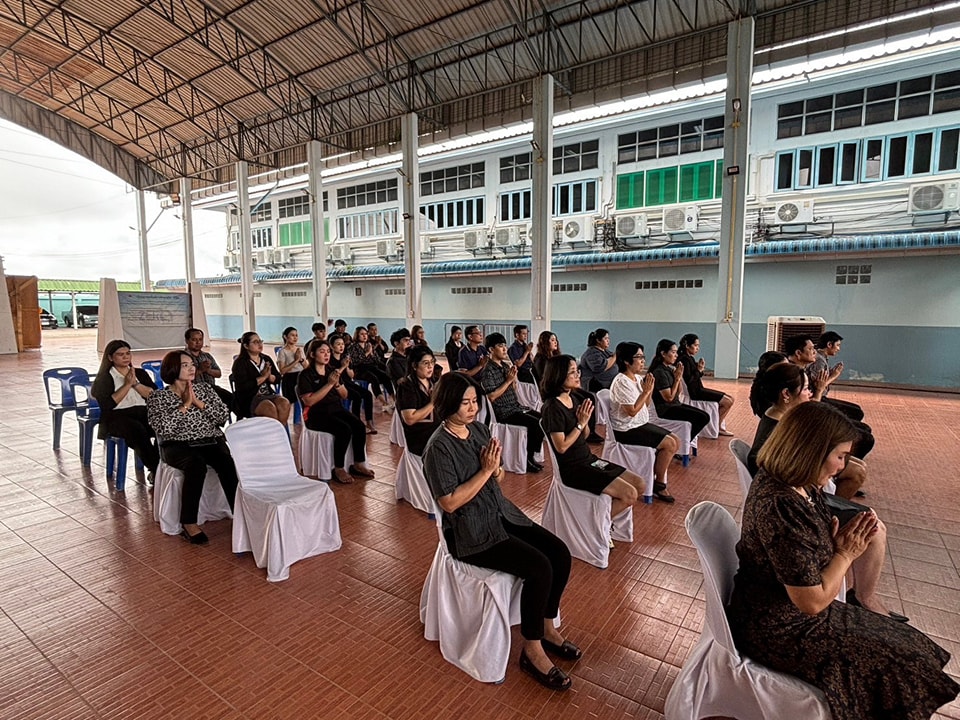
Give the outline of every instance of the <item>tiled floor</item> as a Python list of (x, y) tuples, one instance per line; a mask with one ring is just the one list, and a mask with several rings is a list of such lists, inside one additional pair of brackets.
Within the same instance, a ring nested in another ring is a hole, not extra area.
[[(699, 500), (714, 499), (735, 513), (741, 501), (735, 471), (724, 441), (702, 441), (700, 455), (687, 470), (674, 463), (669, 479), (678, 503), (636, 507), (634, 543), (619, 543), (604, 572), (577, 561), (561, 607), (567, 634), (585, 649), (585, 658), (571, 667), (574, 689), (561, 695), (545, 691), (511, 664), (502, 686), (478, 684), (443, 660), (436, 644), (424, 640), (418, 614), (419, 592), (437, 543), (435, 526), (420, 513), (394, 500), (393, 471), (399, 451), (388, 444), (389, 415), (377, 414), (380, 433), (370, 439), (376, 480), (335, 488), (344, 542), (340, 551), (296, 563), (287, 582), (270, 584), (249, 555), (232, 555), (229, 520), (205, 525), (211, 544), (199, 548), (162, 534), (153, 520), (151, 490), (129, 470), (126, 493), (113, 492), (104, 476), (101, 442), (96, 445), (92, 472), (82, 469), (77, 453), (76, 423), (67, 416), (61, 450), (51, 451), (51, 428), (40, 377), (41, 369), (66, 365), (96, 368), (95, 331), (44, 331), (44, 351), (0, 357), (0, 569), (0, 719), (69, 718), (440, 718), (660, 718), (666, 694), (701, 629), (704, 611), (698, 560), (682, 527), (686, 511)], [(955, 654), (947, 670), (960, 677), (960, 513), (958, 396), (840, 388), (838, 395), (862, 403), (879, 442), (870, 459), (869, 500), (889, 525), (889, 557), (881, 586), (885, 600)], [(507, 476), (505, 492), (535, 518), (539, 517), (550, 475)], [(710, 383), (738, 399), (728, 426), (740, 437), (751, 440), (756, 423), (746, 406), (747, 381)], [(235, 351), (235, 344), (215, 343), (214, 354), (226, 361)], [(943, 708), (941, 718), (960, 718), (960, 701)]]

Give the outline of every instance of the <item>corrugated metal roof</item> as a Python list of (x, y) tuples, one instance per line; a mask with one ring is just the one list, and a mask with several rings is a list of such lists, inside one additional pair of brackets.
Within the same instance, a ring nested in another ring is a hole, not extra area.
[[(766, 53), (765, 60), (812, 53), (889, 36), (917, 26), (915, 12), (942, 4), (937, 0), (753, 0), (749, 3), (712, 0), (542, 0), (533, 4), (495, 0), (407, 0), (401, 4), (375, 0), (329, 3), (304, 0), (191, 0), (145, 3), (138, 0), (91, 0), (64, 3), (53, 0), (22, 0), (0, 5), (0, 116), (56, 139), (67, 138), (70, 147), (137, 186), (176, 190), (170, 181), (189, 174), (197, 187), (231, 180), (237, 158), (269, 168), (268, 154), (293, 147), (294, 162), (304, 161), (304, 142), (319, 139), (326, 154), (365, 153), (397, 139), (397, 119), (411, 111), (421, 114), (421, 131), (445, 134), (464, 131), (476, 123), (511, 122), (528, 114), (529, 83), (546, 71), (555, 75), (566, 109), (592, 104), (599, 89), (609, 99), (626, 88), (667, 86), (682, 77), (721, 72), (727, 25), (748, 8), (757, 16), (757, 49), (830, 31), (832, 36)], [(927, 23), (932, 27), (960, 21), (960, 8), (945, 4)], [(851, 25), (894, 18), (850, 33)]]
[[(98, 293), (100, 289), (100, 281), (45, 279), (38, 280), (38, 290), (42, 292), (57, 292)], [(117, 282), (117, 289), (121, 291), (137, 291), (141, 290), (141, 286), (139, 282)]]

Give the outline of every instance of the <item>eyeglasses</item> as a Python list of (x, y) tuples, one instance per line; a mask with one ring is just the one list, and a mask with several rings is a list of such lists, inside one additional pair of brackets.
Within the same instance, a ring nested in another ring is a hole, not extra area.
[(251, 339), (250, 344), (255, 345), (262, 345), (263, 341), (260, 339), (255, 339), (257, 340), (252, 340)]
[(426, 367), (435, 365), (435, 361), (430, 359), (426, 359), (419, 362), (418, 366)]
[(645, 359), (645, 355), (643, 354), (638, 354), (633, 356), (633, 359)]

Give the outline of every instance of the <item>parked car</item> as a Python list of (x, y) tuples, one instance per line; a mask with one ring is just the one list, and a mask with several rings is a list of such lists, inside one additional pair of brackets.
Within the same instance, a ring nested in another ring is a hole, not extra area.
[(44, 308), (39, 308), (40, 322), (42, 328), (57, 329), (59, 325), (58, 321), (54, 315)]
[(99, 305), (77, 305), (76, 308), (78, 318), (76, 325), (73, 321), (72, 311), (65, 312), (63, 316), (66, 327), (94, 328), (98, 327), (98, 323)]

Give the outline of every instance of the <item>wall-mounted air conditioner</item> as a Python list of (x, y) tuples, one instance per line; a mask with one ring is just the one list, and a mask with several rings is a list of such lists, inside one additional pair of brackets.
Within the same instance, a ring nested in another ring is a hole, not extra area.
[(422, 259), (428, 258), (432, 257), (432, 246), (438, 240), (432, 236), (420, 236), (420, 254)]
[(593, 241), (595, 228), (593, 218), (588, 216), (566, 218), (561, 221), (561, 241), (568, 243), (586, 242), (589, 243)]
[(241, 263), (240, 253), (229, 252), (224, 255), (224, 268), (230, 271), (235, 271), (239, 270)]
[(801, 224), (812, 223), (814, 220), (814, 201), (809, 199), (807, 200), (800, 200), (783, 202), (777, 205), (775, 210), (776, 220), (777, 224)]
[(519, 245), (520, 241), (520, 226), (516, 225), (498, 227), (494, 232), (494, 245), (501, 248), (515, 246)]
[(936, 213), (956, 211), (960, 208), (960, 182), (943, 182), (909, 186), (908, 213), (913, 214)]
[(343, 243), (336, 243), (330, 247), (329, 254), (329, 259), (334, 262), (348, 262), (352, 260), (354, 256), (353, 251), (350, 245)]
[(692, 232), (698, 230), (699, 220), (699, 208), (696, 206), (673, 206), (664, 209), (662, 222), (663, 228), (663, 232), (667, 233), (674, 232)]
[(273, 250), (271, 258), (271, 263), (275, 265), (287, 265), (290, 261), (290, 248), (280, 248)]
[(823, 318), (814, 316), (807, 317), (770, 316), (767, 321), (767, 342), (766, 347), (767, 351), (772, 351), (784, 352), (784, 343), (788, 338), (800, 335), (809, 335), (815, 342), (826, 329), (826, 324)]
[(467, 250), (474, 250), (488, 246), (487, 245), (486, 229), (474, 229), (465, 231), (464, 236), (464, 248)]
[(395, 239), (385, 239), (377, 242), (377, 255), (382, 259), (397, 256), (397, 243)]
[(620, 215), (615, 218), (616, 227), (615, 227), (617, 239), (637, 237), (643, 237), (648, 235), (647, 218), (646, 214), (641, 213), (639, 214), (632, 214)]
[(257, 250), (253, 252), (253, 264), (259, 266), (265, 266), (271, 263), (272, 257), (272, 249), (264, 249), (262, 250)]

